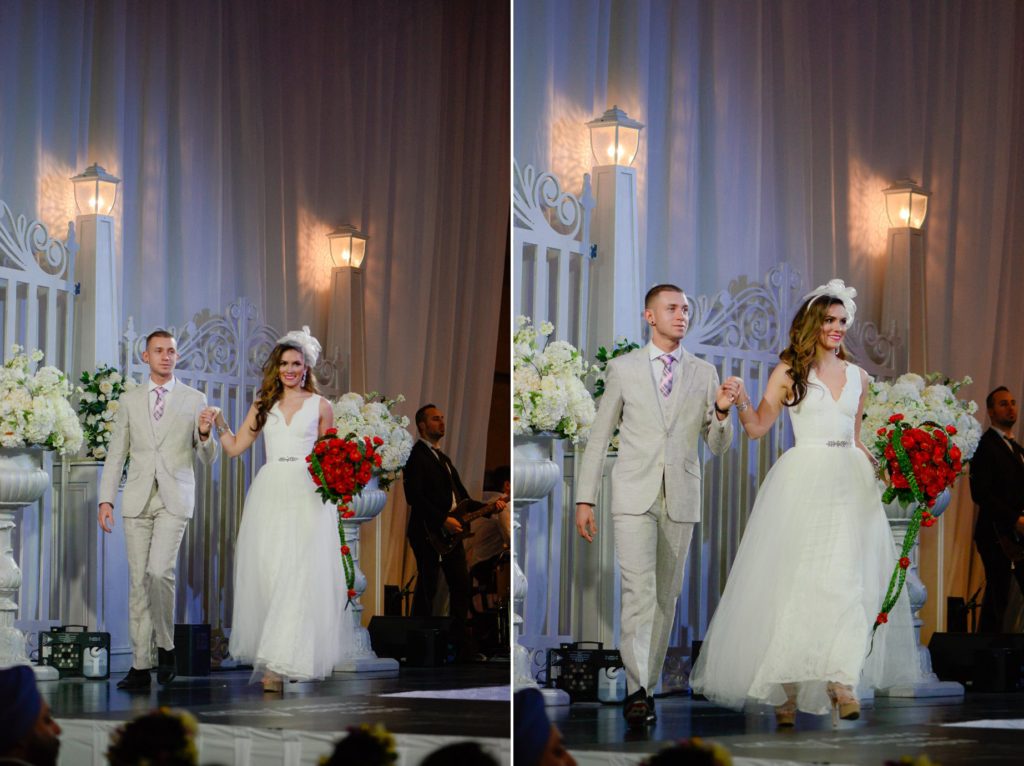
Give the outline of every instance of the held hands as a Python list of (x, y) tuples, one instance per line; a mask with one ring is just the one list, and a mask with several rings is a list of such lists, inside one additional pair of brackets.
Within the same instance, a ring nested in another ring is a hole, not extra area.
[(205, 408), (200, 412), (199, 417), (198, 431), (201, 438), (206, 439), (210, 434), (217, 414), (219, 414), (219, 408), (210, 406)]
[(720, 419), (722, 418), (721, 411), (728, 411), (732, 405), (742, 401), (743, 393), (743, 382), (739, 377), (733, 376), (729, 376), (720, 386), (716, 395), (716, 405)]
[(576, 503), (576, 527), (580, 536), (589, 542), (592, 542), (597, 533), (597, 528), (593, 505), (588, 503)]
[(105, 533), (112, 533), (114, 525), (114, 517), (112, 504), (103, 502), (99, 504), (98, 519), (99, 524)]

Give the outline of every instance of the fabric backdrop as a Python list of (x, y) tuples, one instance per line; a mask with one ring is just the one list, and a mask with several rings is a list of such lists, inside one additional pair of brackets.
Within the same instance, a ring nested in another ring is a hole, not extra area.
[[(346, 2), (331, 0), (168, 0), (155, 3), (118, 0), (0, 0), (0, 196), (17, 214), (36, 215), (58, 234), (75, 215), (70, 178), (95, 161), (123, 180), (115, 213), (123, 286), (123, 317), (133, 316), (139, 329), (184, 322), (205, 309), (217, 313), (240, 295), (254, 300), (267, 323), (283, 331), (306, 323), (325, 340), (330, 266), (327, 233), (340, 223), (351, 223), (370, 236), (365, 269), (368, 387), (406, 396), (405, 415), (429, 399), (446, 411), (450, 434), (445, 444), (474, 494), (481, 489), (497, 340), (508, 221), (510, 102), (510, 10), (507, 4), (456, 0)], [(399, 487), (383, 517), (391, 583), (400, 580), (406, 506)]]
[[(933, 192), (926, 224), (929, 367), (955, 377), (970, 374), (976, 382), (964, 392), (979, 402), (985, 427), (984, 396), (999, 383), (1010, 386), (1019, 399), (1024, 395), (1024, 346), (1016, 335), (1020, 322), (1016, 305), (1024, 286), (1024, 4), (1010, 0), (983, 2), (925, 2), (906, 0), (514, 0), (514, 154), (519, 162), (554, 171), (565, 187), (578, 189), (591, 164), (586, 123), (615, 103), (645, 125), (637, 160), (643, 285), (672, 280), (694, 294), (718, 292), (739, 276), (759, 279), (774, 265), (788, 261), (812, 287), (837, 276), (858, 287), (859, 319), (881, 319), (887, 226), (881, 189), (908, 175)], [(973, 507), (964, 481), (944, 524), (946, 594), (969, 595), (982, 582), (980, 561), (972, 561)], [(936, 567), (935, 535), (925, 534), (924, 569)], [(739, 529), (742, 509), (728, 509)], [(928, 583), (935, 609), (935, 572)]]

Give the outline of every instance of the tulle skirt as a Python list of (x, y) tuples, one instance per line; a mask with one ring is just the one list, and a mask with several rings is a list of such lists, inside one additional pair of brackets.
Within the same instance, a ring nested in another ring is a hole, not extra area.
[(237, 541), (234, 586), (234, 606), (229, 650), (234, 658), (254, 665), (254, 678), (266, 669), (297, 681), (328, 677), (345, 651), (352, 634), (352, 608), (346, 610), (347, 592), (341, 560), (336, 508), (324, 504), (316, 494), (303, 461), (289, 462), (269, 462), (260, 469), (247, 495)]
[(882, 688), (921, 680), (919, 662), (906, 588), (886, 623), (871, 633), (898, 556), (868, 459), (857, 449), (799, 445), (787, 451), (772, 468), (762, 484), (720, 602), (714, 614), (691, 677), (692, 688), (722, 706), (739, 709), (750, 701), (780, 705), (787, 699), (782, 684), (798, 684), (798, 709), (819, 715), (830, 710), (826, 682)]

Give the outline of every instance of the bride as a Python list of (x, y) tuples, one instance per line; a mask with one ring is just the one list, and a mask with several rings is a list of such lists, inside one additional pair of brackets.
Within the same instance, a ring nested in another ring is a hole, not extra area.
[(769, 378), (764, 397), (755, 410), (743, 390), (737, 395), (739, 419), (749, 437), (756, 439), (768, 432), (786, 406), (797, 442), (772, 467), (761, 486), (724, 590), (691, 676), (691, 688), (719, 704), (738, 709), (750, 700), (774, 704), (778, 726), (793, 726), (797, 709), (810, 713), (855, 720), (861, 713), (855, 686), (881, 688), (921, 680), (906, 590), (887, 624), (871, 634), (897, 556), (873, 471), (874, 459), (860, 441), (860, 427), (867, 388), (867, 373), (848, 361), (842, 341), (855, 316), (855, 290), (836, 279), (806, 295), (790, 327), (790, 343)]
[(317, 394), (312, 369), (322, 348), (306, 327), (280, 338), (263, 367), (262, 384), (237, 435), (231, 432), (219, 411), (216, 422), (224, 454), (234, 457), (248, 449), (262, 431), (265, 439), (266, 462), (255, 477), (246, 498), (236, 545), (233, 612), (230, 651), (234, 658), (254, 665), (254, 680), (261, 673), (263, 690), (270, 693), (281, 693), (283, 677), (298, 680), (326, 678), (344, 652), (345, 620), (352, 618), (344, 609), (344, 580), (335, 507), (322, 502), (307, 471), (306, 459), (319, 435), (333, 425), (333, 411), (328, 401)]

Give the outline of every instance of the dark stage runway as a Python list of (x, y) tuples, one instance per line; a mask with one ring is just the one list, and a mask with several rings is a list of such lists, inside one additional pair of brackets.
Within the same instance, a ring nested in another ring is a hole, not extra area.
[[(452, 741), (473, 739), (505, 754), (502, 763), (507, 764), (510, 732), (509, 663), (501, 662), (425, 668), (402, 668), (396, 675), (336, 674), (330, 679), (315, 683), (286, 684), (284, 696), (265, 695), (258, 685), (249, 685), (250, 670), (216, 671), (205, 677), (179, 678), (165, 688), (154, 683), (149, 692), (127, 693), (116, 689), (117, 673), (108, 681), (66, 680), (40, 684), (40, 689), (63, 728), (61, 764), (93, 763), (92, 758), (107, 741), (107, 732), (127, 720), (161, 705), (190, 711), (200, 722), (200, 763), (278, 763), (313, 764), (349, 726), (383, 724), (396, 738), (405, 763), (415, 766), (428, 751)], [(420, 697), (407, 694), (428, 694), (434, 696)]]
[[(966, 766), (970, 764), (1024, 764), (1024, 694), (969, 694), (965, 699), (939, 698), (913, 700), (880, 697), (866, 704), (859, 721), (841, 721), (834, 730), (829, 716), (798, 715), (796, 729), (776, 731), (772, 711), (737, 713), (680, 695), (657, 699), (658, 722), (645, 736), (627, 733), (619, 706), (585, 705), (548, 709), (563, 733), (567, 744), (581, 766), (633, 764), (675, 740), (696, 736), (721, 743), (730, 751), (737, 766), (760, 764), (870, 764), (877, 766), (900, 757), (925, 755), (941, 766)], [(1016, 729), (988, 727), (997, 722)]]

